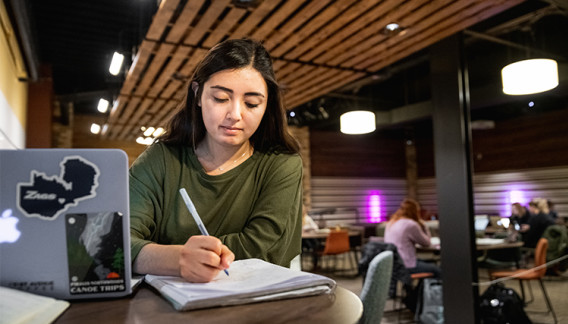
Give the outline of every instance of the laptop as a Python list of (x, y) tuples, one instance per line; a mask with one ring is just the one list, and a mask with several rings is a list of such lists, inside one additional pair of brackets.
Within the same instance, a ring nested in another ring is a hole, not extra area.
[(506, 217), (502, 217), (498, 215), (494, 215), (490, 216), (490, 226), (496, 229), (507, 229), (510, 223), (510, 219)]
[(24, 150), (0, 150), (0, 285), (29, 292), (61, 299), (84, 299), (125, 296), (131, 293), (128, 174), (128, 159), (124, 151), (113, 149), (28, 149)]
[(485, 231), (490, 221), (488, 215), (475, 215), (474, 223), (475, 233), (476, 233), (476, 237), (481, 237), (485, 235)]

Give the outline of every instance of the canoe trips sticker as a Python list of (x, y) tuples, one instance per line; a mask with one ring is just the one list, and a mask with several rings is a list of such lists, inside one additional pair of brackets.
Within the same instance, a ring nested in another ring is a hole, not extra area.
[(115, 212), (93, 213), (69, 214), (65, 215), (68, 264), (69, 270), (69, 287), (71, 295), (86, 294), (93, 294), (125, 291), (125, 264), (123, 239), (123, 217), (121, 213)]
[(98, 180), (100, 173), (99, 168), (93, 163), (80, 156), (67, 156), (60, 163), (60, 174), (50, 176), (37, 170), (30, 171), (30, 182), (26, 183), (18, 183), (17, 187), (17, 199), (18, 207), (23, 214), (29, 217), (38, 217), (45, 220), (54, 220), (62, 213), (72, 206), (77, 206), (80, 201), (92, 198), (96, 196), (96, 189), (99, 185)]

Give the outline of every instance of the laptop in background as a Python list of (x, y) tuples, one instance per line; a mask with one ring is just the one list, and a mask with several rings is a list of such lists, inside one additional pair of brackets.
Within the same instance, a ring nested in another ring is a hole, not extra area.
[(124, 151), (112, 149), (29, 149), (25, 150), (0, 150), (0, 285), (42, 295), (63, 299), (99, 298), (124, 296), (131, 293), (128, 175), (128, 160)]
[(490, 221), (488, 215), (475, 215), (474, 224), (475, 231), (476, 235), (476, 237), (482, 237), (485, 235), (485, 231)]
[(490, 217), (490, 226), (496, 229), (506, 229), (508, 228), (510, 223), (510, 219), (507, 217), (502, 217), (498, 215), (493, 215), (491, 216)]

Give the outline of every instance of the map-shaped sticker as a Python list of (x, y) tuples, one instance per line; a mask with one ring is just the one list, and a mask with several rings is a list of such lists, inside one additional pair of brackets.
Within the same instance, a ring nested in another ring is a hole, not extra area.
[(60, 164), (61, 172), (59, 176), (55, 175), (49, 176), (42, 172), (35, 170), (31, 171), (29, 183), (18, 183), (18, 190), (17, 194), (18, 206), (21, 212), (30, 217), (39, 217), (43, 219), (52, 220), (56, 219), (62, 212), (73, 206), (77, 206), (80, 201), (92, 198), (96, 196), (96, 189), (98, 186), (98, 178), (100, 174), (99, 168), (93, 163), (80, 156), (69, 156), (64, 158)]

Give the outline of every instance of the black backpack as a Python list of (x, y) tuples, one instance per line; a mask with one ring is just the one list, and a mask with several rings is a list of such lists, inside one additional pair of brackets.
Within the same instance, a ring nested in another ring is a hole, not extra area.
[(444, 314), (442, 284), (442, 280), (433, 278), (425, 278), (419, 285), (417, 290), (419, 291), (418, 296), (418, 300), (415, 315), (415, 320), (422, 324), (440, 324), (444, 323)]
[(491, 284), (481, 296), (480, 301), (480, 311), (481, 319), (483, 324), (530, 324), (532, 323), (525, 312), (523, 302), (519, 295), (512, 289), (506, 287), (501, 283)]

